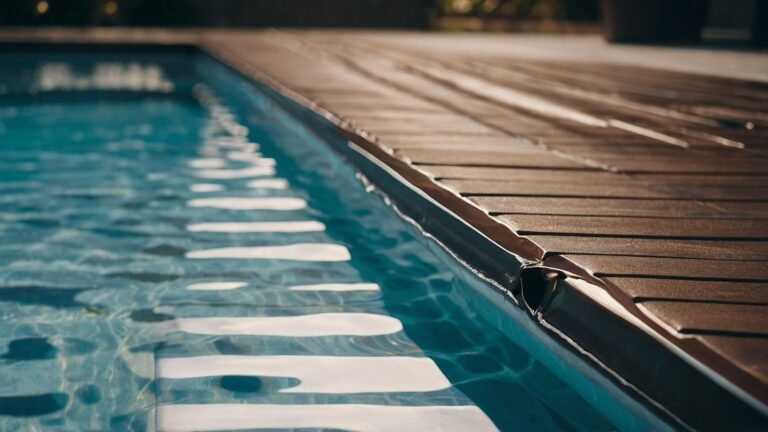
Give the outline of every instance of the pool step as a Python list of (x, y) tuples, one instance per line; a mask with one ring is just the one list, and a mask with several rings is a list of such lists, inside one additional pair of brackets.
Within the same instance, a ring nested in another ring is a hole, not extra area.
[(156, 414), (158, 431), (207, 431), (230, 430), (323, 428), (321, 429), (390, 432), (400, 432), (405, 430), (426, 431), (473, 431), (496, 430), (495, 426), (480, 409), (474, 406), (396, 406), (352, 404), (317, 405), (229, 404), (188, 404), (184, 405), (162, 405)]
[(328, 394), (402, 392), (427, 392), (444, 390), (451, 387), (451, 383), (442, 373), (432, 359), (425, 357), (413, 357), (321, 356), (305, 355), (299, 356), (281, 355), (271, 356), (210, 355), (182, 358), (162, 358), (157, 363), (157, 377), (164, 379), (177, 379), (232, 375), (243, 376), (291, 377), (299, 380), (299, 384), (293, 387), (281, 389), (280, 393), (323, 393)]

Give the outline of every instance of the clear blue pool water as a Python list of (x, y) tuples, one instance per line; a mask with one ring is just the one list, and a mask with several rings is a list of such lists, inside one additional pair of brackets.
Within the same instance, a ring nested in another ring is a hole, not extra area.
[(270, 430), (579, 430), (652, 429), (659, 425), (631, 404), (623, 402), (531, 338), (511, 339), (510, 335), (525, 334), (503, 310), (475, 291), (492, 287), (477, 280), (367, 188), (355, 171), (318, 139), (236, 75), (203, 55), (92, 55), (54, 53), (2, 54), (0, 94), (0, 431)]

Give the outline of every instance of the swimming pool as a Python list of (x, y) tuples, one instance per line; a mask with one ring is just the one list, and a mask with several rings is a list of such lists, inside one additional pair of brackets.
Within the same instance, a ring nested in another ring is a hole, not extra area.
[(14, 52), (5, 56), (0, 102), (0, 430), (242, 430), (265, 429), (340, 430), (644, 430), (667, 427), (642, 406), (551, 340), (516, 321), (488, 282), (478, 277), (397, 212), (356, 169), (250, 83), (202, 53), (183, 50), (159, 53)]

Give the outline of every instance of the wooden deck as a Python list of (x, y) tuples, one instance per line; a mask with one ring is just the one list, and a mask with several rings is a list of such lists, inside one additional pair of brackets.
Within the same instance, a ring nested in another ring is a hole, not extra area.
[[(645, 325), (653, 329), (695, 361), (719, 374), (760, 403), (768, 404), (768, 60), (757, 54), (682, 50), (677, 60), (672, 49), (601, 47), (596, 41), (565, 43), (560, 47), (536, 38), (489, 36), (486, 44), (477, 36), (387, 33), (278, 31), (256, 32), (215, 32), (183, 35), (248, 73), (270, 78), (349, 123), (356, 132), (448, 190), (464, 198), (511, 231), (471, 220), (479, 229), (531, 265), (542, 265), (580, 277), (610, 292)], [(439, 201), (446, 195), (429, 193)]]

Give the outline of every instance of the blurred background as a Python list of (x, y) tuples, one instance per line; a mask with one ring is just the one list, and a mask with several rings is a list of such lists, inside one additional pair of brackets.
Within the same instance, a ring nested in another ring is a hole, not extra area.
[(3, 0), (0, 5), (0, 26), (167, 26), (270, 27), (338, 27), (401, 28), (458, 31), (588, 33), (603, 32), (609, 40), (616, 42), (697, 43), (701, 41), (766, 46), (766, 28), (768, 1), (763, 0)]

